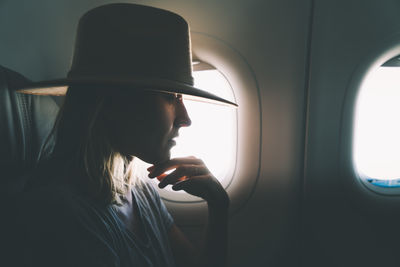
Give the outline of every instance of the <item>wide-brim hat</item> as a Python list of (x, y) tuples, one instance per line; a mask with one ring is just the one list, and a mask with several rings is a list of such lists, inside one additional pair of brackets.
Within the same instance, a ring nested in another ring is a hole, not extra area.
[(237, 104), (193, 86), (191, 50), (189, 28), (187, 22), (180, 16), (172, 12), (157, 8), (133, 4), (108, 4), (93, 9), (84, 14), (79, 21), (72, 64), (66, 78), (36, 82), (22, 88), (18, 91), (23, 93), (43, 95), (65, 95), (68, 87), (76, 85), (83, 86), (119, 86), (136, 90), (147, 90), (182, 94), (201, 101), (212, 102), (237, 106)]

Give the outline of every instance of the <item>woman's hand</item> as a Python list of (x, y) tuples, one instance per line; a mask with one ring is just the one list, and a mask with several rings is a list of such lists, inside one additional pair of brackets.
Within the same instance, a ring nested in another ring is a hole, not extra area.
[[(174, 251), (179, 251), (177, 258), (182, 260), (179, 262), (185, 262), (184, 266), (188, 266), (187, 262), (194, 261), (197, 266), (225, 266), (227, 255), (227, 239), (228, 217), (229, 197), (217, 179), (212, 175), (203, 162), (203, 161), (194, 157), (187, 157), (183, 158), (175, 158), (148, 168), (150, 178), (156, 177), (160, 180), (159, 187), (163, 188), (171, 183), (173, 190), (183, 190), (190, 194), (200, 197), (207, 201), (208, 205), (208, 221), (204, 233), (203, 243), (197, 256), (191, 256), (187, 259), (187, 255), (195, 255), (198, 253), (188, 253), (181, 255), (182, 247), (188, 248), (187, 244), (177, 237), (177, 233), (172, 231), (168, 234)], [(176, 169), (169, 174), (165, 174), (165, 171)]]
[[(221, 207), (229, 207), (229, 197), (219, 182), (210, 172), (202, 160), (195, 157), (186, 157), (182, 158), (175, 158), (162, 163), (160, 163), (148, 168), (149, 174), (149, 178), (156, 178), (160, 180), (159, 187), (163, 188), (169, 184), (171, 184), (174, 191), (183, 190), (192, 195), (200, 197), (207, 201), (209, 205)], [(176, 169), (171, 174), (165, 174), (165, 172), (172, 169)]]

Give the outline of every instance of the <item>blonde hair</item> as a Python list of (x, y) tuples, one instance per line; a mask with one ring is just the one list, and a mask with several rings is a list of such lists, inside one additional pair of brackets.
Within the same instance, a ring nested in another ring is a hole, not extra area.
[[(81, 189), (93, 199), (102, 204), (114, 204), (121, 205), (132, 186), (140, 184), (140, 180), (134, 172), (135, 163), (136, 159), (124, 156), (120, 152), (115, 150), (110, 141), (108, 129), (105, 123), (104, 117), (106, 102), (111, 93), (109, 89), (98, 87), (88, 87), (74, 86), (69, 88), (62, 107), (59, 112), (52, 132), (50, 135), (47, 143), (54, 143), (54, 147), (46, 152), (50, 161), (54, 161), (66, 165), (64, 178)], [(49, 141), (53, 138), (53, 142)]]

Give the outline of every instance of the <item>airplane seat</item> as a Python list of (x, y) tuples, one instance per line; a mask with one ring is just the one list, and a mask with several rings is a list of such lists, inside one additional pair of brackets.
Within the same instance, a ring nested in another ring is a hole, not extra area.
[(53, 98), (49, 96), (39, 96), (17, 93), (15, 89), (30, 83), (28, 79), (18, 73), (0, 65), (0, 208), (1, 212), (0, 229), (0, 236), (2, 237), (0, 241), (0, 266), (25, 266), (23, 258), (21, 255), (21, 247), (23, 247), (24, 239), (19, 228), (18, 210), (24, 205), (22, 195), (24, 186), (28, 179), (38, 159), (40, 151), (48, 135), (52, 128), (58, 110), (58, 106)]
[(39, 96), (16, 93), (15, 88), (29, 84), (29, 80), (20, 74), (4, 67), (0, 65), (0, 169), (1, 173), (0, 178), (0, 194), (2, 198), (6, 198), (10, 197), (15, 193), (21, 192), (23, 188), (29, 173), (37, 162), (40, 151), (53, 124), (59, 107), (51, 96)]

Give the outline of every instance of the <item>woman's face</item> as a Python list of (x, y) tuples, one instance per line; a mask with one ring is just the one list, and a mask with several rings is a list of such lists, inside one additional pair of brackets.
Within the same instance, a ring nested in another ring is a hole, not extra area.
[(180, 127), (185, 127), (190, 125), (191, 121), (183, 104), (181, 95), (169, 93), (153, 92), (148, 91), (146, 92), (126, 92), (115, 94), (108, 99), (109, 103), (105, 109), (106, 125), (108, 129), (111, 143), (117, 151), (126, 156), (133, 156), (138, 157), (144, 161), (153, 164), (159, 163), (170, 159), (170, 150), (175, 144), (174, 138), (178, 136), (178, 131)]

